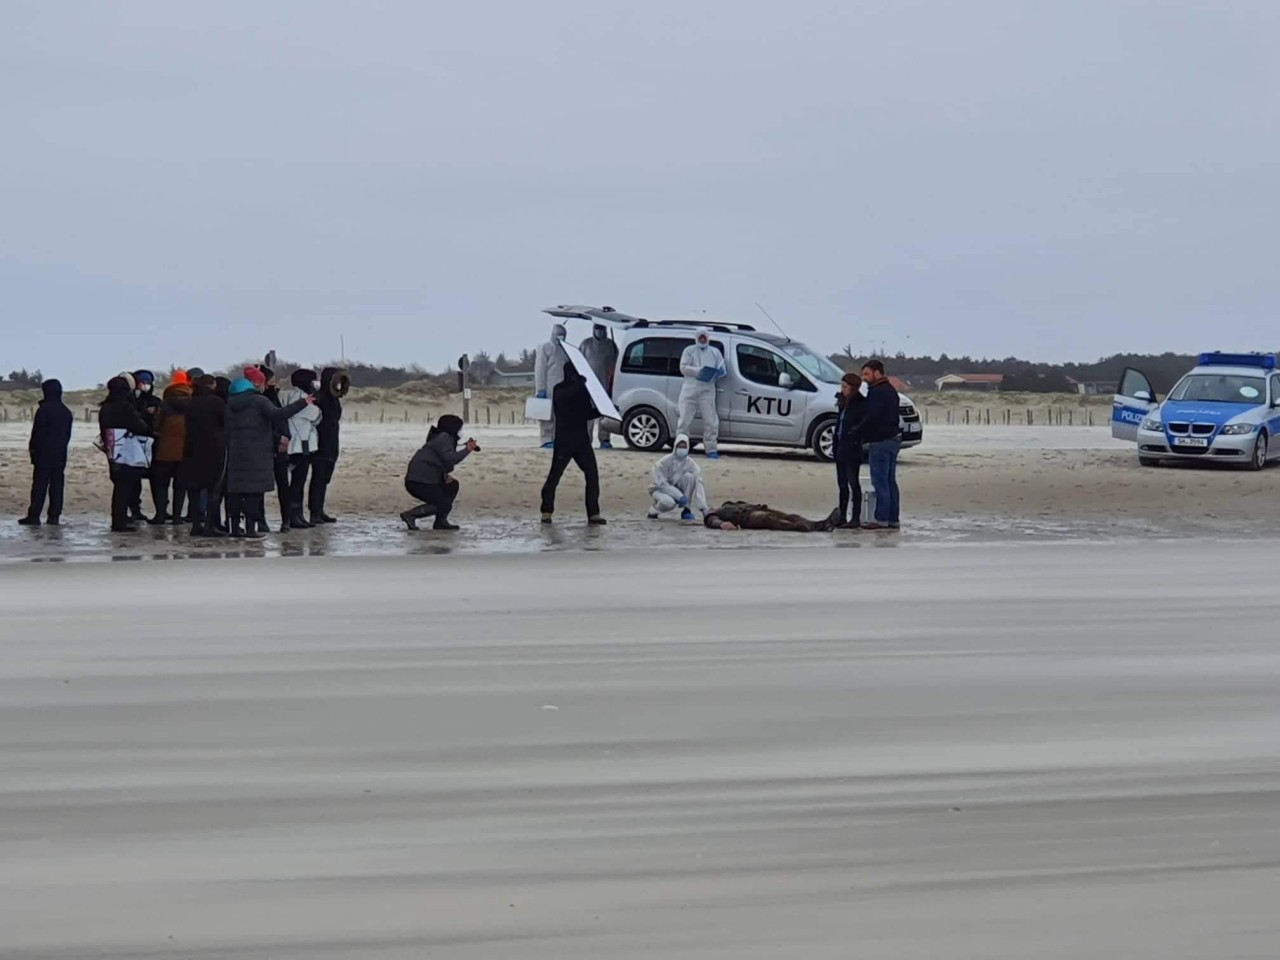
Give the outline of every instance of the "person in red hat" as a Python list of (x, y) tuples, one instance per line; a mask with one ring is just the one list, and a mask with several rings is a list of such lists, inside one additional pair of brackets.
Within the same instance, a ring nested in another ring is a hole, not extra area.
[(260, 368), (254, 364), (243, 369), (243, 376), (253, 385), (254, 389), (260, 393), (263, 391), (266, 385), (266, 377)]

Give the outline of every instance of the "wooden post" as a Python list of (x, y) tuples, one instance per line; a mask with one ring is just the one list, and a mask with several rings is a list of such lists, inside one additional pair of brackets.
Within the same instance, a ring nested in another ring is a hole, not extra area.
[(385, 421), (385, 408), (380, 408), (380, 416), (379, 423), (384, 425)]
[(486, 405), (485, 409), (486, 413), (486, 425), (491, 427), (492, 423), (492, 414), (490, 406)]

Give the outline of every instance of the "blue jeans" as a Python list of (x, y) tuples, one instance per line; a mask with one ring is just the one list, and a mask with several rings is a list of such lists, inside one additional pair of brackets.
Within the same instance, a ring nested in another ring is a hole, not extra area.
[(881, 524), (899, 523), (899, 491), (896, 473), (901, 441), (894, 439), (869, 444), (869, 470), (872, 483), (876, 493), (875, 521)]

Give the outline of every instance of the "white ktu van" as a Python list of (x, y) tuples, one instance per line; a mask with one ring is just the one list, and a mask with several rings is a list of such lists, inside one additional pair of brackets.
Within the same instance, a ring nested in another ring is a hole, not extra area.
[[(809, 447), (821, 458), (830, 461), (837, 415), (836, 398), (844, 371), (800, 341), (755, 330), (752, 326), (711, 322), (651, 321), (622, 314), (610, 307), (560, 306), (544, 310), (553, 317), (600, 323), (609, 328), (620, 350), (611, 395), (623, 417), (620, 431), (631, 448), (653, 452), (671, 445), (678, 417), (677, 404), (683, 381), (678, 365), (684, 349), (694, 342), (696, 329), (703, 325), (711, 331), (711, 342), (724, 356), (728, 375), (716, 382), (721, 442), (794, 448)], [(920, 415), (910, 398), (901, 394), (902, 448), (917, 446), (924, 435)], [(694, 422), (693, 439), (700, 439), (701, 418)]]

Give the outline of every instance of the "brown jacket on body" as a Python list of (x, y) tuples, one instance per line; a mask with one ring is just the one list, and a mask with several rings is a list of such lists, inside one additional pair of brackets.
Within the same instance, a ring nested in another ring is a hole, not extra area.
[(186, 438), (186, 411), (192, 395), (192, 389), (188, 384), (170, 384), (164, 391), (161, 404), (155, 416), (155, 436), (154, 459), (163, 462), (179, 462), (183, 460)]

